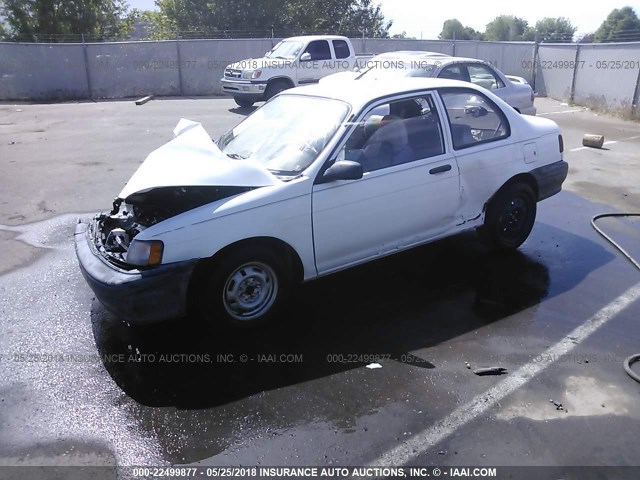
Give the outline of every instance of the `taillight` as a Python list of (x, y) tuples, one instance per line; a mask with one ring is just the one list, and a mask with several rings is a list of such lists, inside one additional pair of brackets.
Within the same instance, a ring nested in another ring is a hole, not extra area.
[(562, 135), (558, 135), (559, 149), (559, 150), (561, 154), (564, 150), (564, 146), (563, 139)]

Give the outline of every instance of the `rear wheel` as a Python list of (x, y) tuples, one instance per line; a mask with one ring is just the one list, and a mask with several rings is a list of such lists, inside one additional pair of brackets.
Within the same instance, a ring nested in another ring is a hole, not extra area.
[(237, 105), (243, 108), (248, 108), (252, 107), (255, 103), (253, 99), (243, 97), (239, 96), (234, 96), (236, 97), (233, 97)]
[(248, 246), (231, 252), (214, 265), (204, 277), (201, 286), (200, 303), (202, 316), (208, 321), (216, 323), (221, 322), (242, 328), (258, 326), (272, 319), (290, 285), (290, 275), (283, 263), (273, 251), (261, 246)]
[(535, 194), (532, 188), (526, 183), (515, 183), (504, 188), (496, 194), (489, 204), (485, 218), (484, 233), (491, 246), (504, 250), (510, 250), (518, 248), (528, 237), (534, 225), (537, 207)]

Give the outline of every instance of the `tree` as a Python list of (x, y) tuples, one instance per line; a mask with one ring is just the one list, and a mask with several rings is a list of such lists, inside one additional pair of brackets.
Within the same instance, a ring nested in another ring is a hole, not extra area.
[(381, 11), (381, 7), (369, 0), (236, 0), (232, 2), (228, 0), (157, 0), (156, 3), (167, 20), (181, 31), (197, 31), (201, 32), (220, 31), (228, 31), (230, 36), (263, 35), (272, 29), (277, 33), (335, 33), (355, 36), (388, 37), (392, 21), (385, 21)]
[(444, 22), (442, 31), (439, 35), (439, 39), (447, 39), (468, 40), (483, 40), (483, 34), (474, 30), (473, 28), (463, 26), (459, 20), (455, 19), (449, 19)]
[(596, 31), (594, 35), (594, 42), (614, 42), (612, 41), (625, 42), (636, 41), (640, 40), (640, 21), (632, 8), (628, 6), (619, 9), (615, 9), (608, 15), (606, 19)]
[(402, 31), (401, 33), (395, 34), (391, 36), (391, 38), (398, 39), (410, 39), (414, 40), (416, 39), (415, 37), (411, 37), (407, 35), (406, 31)]
[(535, 31), (538, 35), (539, 41), (544, 42), (567, 43), (571, 42), (578, 27), (574, 27), (568, 19), (563, 17), (552, 18), (550, 17), (546, 17), (536, 22), (535, 27)]
[(588, 33), (583, 35), (582, 35), (578, 38), (577, 43), (593, 43), (594, 39), (594, 33)]
[(1, 13), (6, 19), (10, 33), (15, 38), (22, 40), (31, 41), (46, 37), (53, 40), (62, 40), (77, 38), (81, 33), (98, 39), (126, 37), (131, 24), (127, 14), (128, 4), (123, 0), (4, 0)]
[(511, 41), (524, 40), (528, 30), (528, 22), (521, 18), (509, 15), (500, 15), (493, 20), (486, 26), (485, 35), (485, 40), (500, 41)]
[(485, 36), (484, 33), (477, 31), (476, 30), (472, 28), (467, 26), (464, 30), (463, 36), (466, 37), (471, 40), (485, 40)]

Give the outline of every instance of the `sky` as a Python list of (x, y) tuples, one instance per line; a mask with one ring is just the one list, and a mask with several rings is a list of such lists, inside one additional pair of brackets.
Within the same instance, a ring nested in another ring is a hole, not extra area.
[[(567, 17), (576, 28), (579, 35), (595, 31), (614, 8), (630, 6), (640, 15), (640, 2), (629, 2), (610, 0), (603, 0), (587, 3), (583, 0), (573, 0), (562, 2), (557, 0), (511, 1), (500, 0), (495, 2), (486, 2), (475, 0), (456, 0), (443, 5), (422, 0), (378, 0), (386, 19), (394, 20), (390, 34), (406, 32), (408, 36), (427, 39), (435, 39), (441, 31), (444, 21), (451, 18), (456, 18), (464, 25), (483, 32), (487, 24), (497, 16), (502, 14), (518, 16), (528, 21), (531, 26), (544, 17)], [(148, 9), (155, 9), (154, 0), (129, 0), (131, 8)]]

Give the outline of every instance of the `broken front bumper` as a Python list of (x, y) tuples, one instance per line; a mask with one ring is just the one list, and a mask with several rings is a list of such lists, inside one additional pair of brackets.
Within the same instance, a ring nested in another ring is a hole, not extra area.
[(129, 270), (122, 269), (108, 262), (96, 249), (88, 233), (88, 224), (79, 223), (76, 227), (75, 236), (75, 244), (76, 252), (82, 274), (100, 302), (114, 315), (127, 322), (139, 324), (165, 320), (184, 316), (187, 311), (187, 295), (189, 282), (197, 260), (192, 260), (162, 265), (146, 270), (133, 269)]

